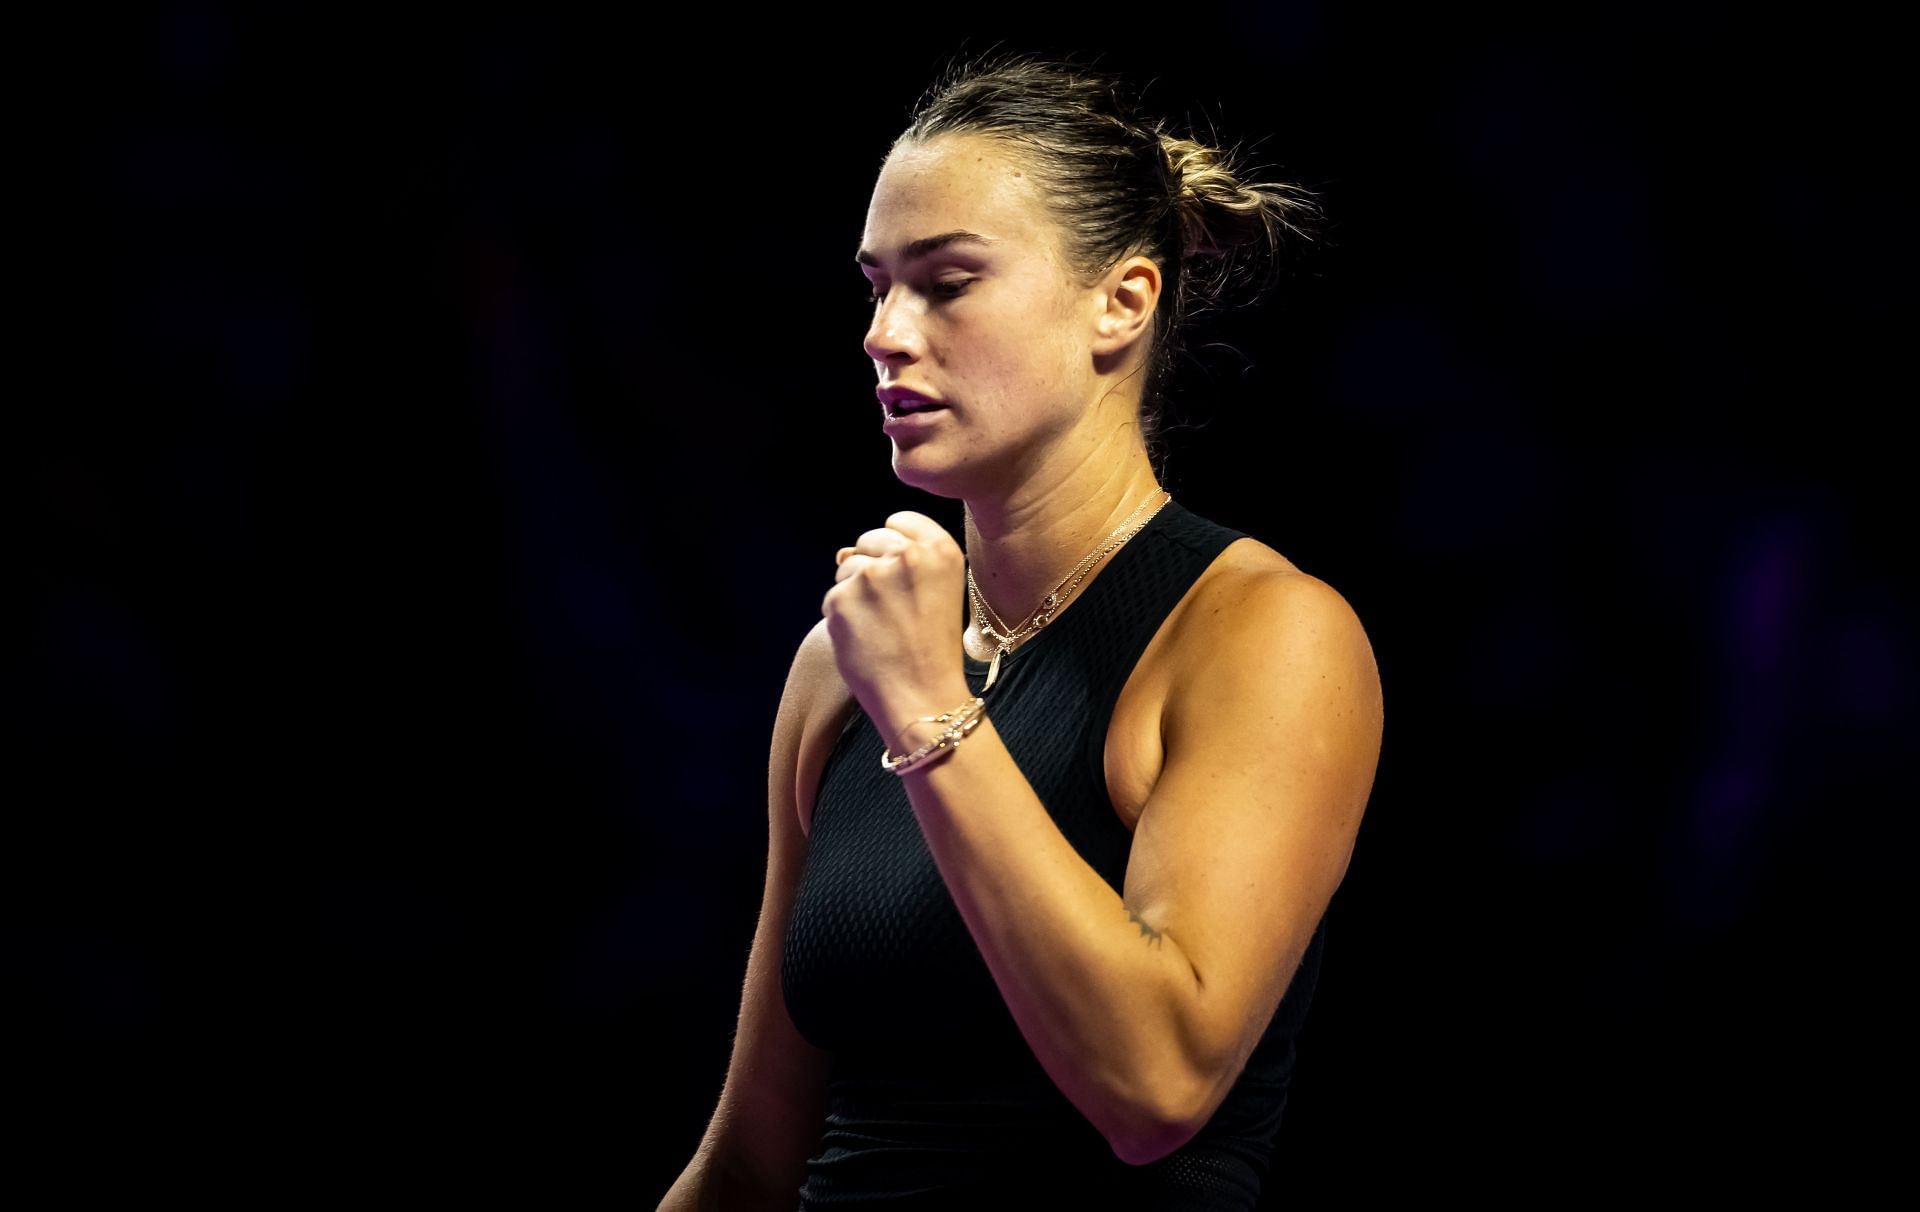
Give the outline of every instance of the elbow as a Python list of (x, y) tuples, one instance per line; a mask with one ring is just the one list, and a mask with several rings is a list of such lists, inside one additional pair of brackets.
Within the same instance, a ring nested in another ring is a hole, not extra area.
[(1102, 1114), (1088, 1114), (1118, 1160), (1137, 1167), (1153, 1163), (1182, 1148), (1205, 1128), (1241, 1071), (1246, 1055), (1236, 1047), (1238, 1041), (1198, 1013), (1180, 1013), (1135, 1037), (1095, 1088), (1104, 1093)]
[(1131, 1130), (1123, 1134), (1108, 1134), (1108, 1140), (1114, 1154), (1120, 1161), (1132, 1166), (1143, 1166), (1160, 1160), (1176, 1151), (1196, 1135), (1200, 1125), (1167, 1121)]
[(1116, 1157), (1127, 1165), (1140, 1166), (1155, 1162), (1180, 1149), (1203, 1129), (1218, 1104), (1217, 1084), (1197, 1074), (1183, 1074), (1176, 1078), (1163, 1078), (1142, 1088), (1099, 1127)]

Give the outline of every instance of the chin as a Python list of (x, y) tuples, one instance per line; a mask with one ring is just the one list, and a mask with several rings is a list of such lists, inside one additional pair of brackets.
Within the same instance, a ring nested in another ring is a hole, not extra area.
[(892, 468), (897, 479), (903, 484), (942, 498), (959, 499), (964, 495), (959, 483), (959, 468), (935, 464), (917, 457), (915, 449), (902, 450), (896, 447), (892, 460)]

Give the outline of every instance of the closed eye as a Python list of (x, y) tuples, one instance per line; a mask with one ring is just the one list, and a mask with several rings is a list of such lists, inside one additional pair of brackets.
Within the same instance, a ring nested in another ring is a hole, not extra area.
[[(968, 278), (936, 282), (931, 285), (931, 292), (937, 299), (948, 300), (960, 297), (975, 279)], [(885, 299), (885, 291), (869, 285), (865, 298), (870, 305), (877, 305)]]

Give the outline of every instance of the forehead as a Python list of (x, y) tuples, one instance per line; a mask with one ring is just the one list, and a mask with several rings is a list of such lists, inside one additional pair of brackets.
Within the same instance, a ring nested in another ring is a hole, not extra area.
[(886, 259), (897, 259), (908, 242), (934, 234), (952, 231), (971, 231), (1002, 245), (1038, 249), (1052, 255), (1054, 225), (1018, 152), (1003, 141), (977, 135), (941, 136), (926, 143), (902, 145), (890, 154), (877, 179), (868, 210), (862, 247)]

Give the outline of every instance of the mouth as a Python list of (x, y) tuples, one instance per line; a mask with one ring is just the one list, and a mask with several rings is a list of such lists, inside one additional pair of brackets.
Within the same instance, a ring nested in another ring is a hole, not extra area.
[(890, 420), (932, 411), (944, 410), (947, 406), (941, 402), (922, 396), (917, 392), (899, 385), (880, 387), (876, 393), (883, 407), (885, 417)]
[(888, 433), (897, 435), (930, 430), (938, 425), (938, 416), (948, 410), (943, 406), (926, 406), (897, 412), (889, 411), (882, 421), (883, 429)]

